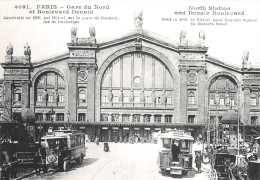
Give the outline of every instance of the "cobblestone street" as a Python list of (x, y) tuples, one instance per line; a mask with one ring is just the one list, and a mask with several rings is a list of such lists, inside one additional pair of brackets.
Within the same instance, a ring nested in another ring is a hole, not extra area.
[[(87, 153), (82, 165), (76, 165), (72, 167), (70, 171), (66, 172), (60, 172), (54, 173), (52, 172), (38, 176), (35, 175), (27, 179), (37, 179), (48, 180), (46, 179), (67, 180), (106, 180), (139, 180), (150, 179), (148, 180), (169, 179), (173, 177), (169, 176), (160, 174), (158, 169), (157, 158), (158, 160), (157, 145), (155, 144), (129, 144), (109, 143), (111, 152), (103, 152), (103, 142), (99, 146), (93, 143), (86, 143)], [(197, 179), (202, 180), (207, 179), (207, 172), (197, 173), (194, 168), (193, 171), (189, 172), (187, 176), (172, 176), (176, 179)]]

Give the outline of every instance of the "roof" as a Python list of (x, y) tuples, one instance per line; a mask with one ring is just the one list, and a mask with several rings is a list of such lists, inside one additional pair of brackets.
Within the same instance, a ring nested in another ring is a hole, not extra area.
[(175, 130), (171, 131), (165, 133), (162, 133), (157, 136), (160, 138), (167, 138), (179, 140), (189, 140), (193, 141), (195, 139), (192, 136), (188, 134), (183, 131)]
[(227, 111), (223, 114), (221, 121), (221, 123), (226, 124), (236, 124), (238, 121), (238, 116), (237, 112), (233, 109), (231, 109)]

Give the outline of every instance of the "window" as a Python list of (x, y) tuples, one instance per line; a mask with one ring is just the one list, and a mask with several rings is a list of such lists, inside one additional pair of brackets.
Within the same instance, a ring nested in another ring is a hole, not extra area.
[(128, 96), (124, 96), (123, 101), (125, 103), (129, 103), (129, 97)]
[(50, 114), (46, 114), (46, 121), (51, 121), (51, 115)]
[(64, 99), (64, 95), (59, 95), (59, 102), (61, 103), (65, 102)]
[(219, 105), (225, 105), (225, 99), (221, 98), (220, 100), (219, 98)]
[(188, 104), (195, 104), (195, 93), (194, 92), (190, 92), (188, 95)]
[(43, 96), (42, 95), (38, 95), (37, 98), (37, 102), (43, 102)]
[(119, 114), (112, 114), (112, 122), (119, 122)]
[(254, 94), (251, 94), (250, 101), (250, 105), (252, 106), (256, 106), (257, 104), (257, 98), (256, 94), (252, 93)]
[(257, 125), (257, 118), (258, 120), (257, 116), (252, 116), (251, 119), (251, 125)]
[(230, 99), (230, 105), (233, 106), (235, 105), (235, 100), (234, 99)]
[(133, 116), (133, 122), (140, 122), (140, 116), (142, 115), (136, 114), (134, 115)]
[(150, 103), (151, 101), (150, 102), (150, 97), (149, 96), (145, 96), (145, 103)]
[(130, 115), (128, 114), (123, 114), (123, 117), (122, 118), (123, 122), (129, 122), (130, 120)]
[(86, 119), (86, 114), (84, 113), (79, 113), (78, 116), (78, 121), (85, 121)]
[(104, 103), (108, 103), (108, 97), (107, 96), (103, 96), (102, 99), (103, 104)]
[(134, 102), (136, 103), (140, 103), (140, 97), (136, 96), (135, 98), (134, 96)]
[(167, 104), (172, 104), (172, 98), (167, 98), (166, 101)]
[(150, 122), (151, 115), (146, 115), (148, 114), (144, 115), (144, 122)]
[(159, 104), (160, 102), (160, 97), (156, 97), (156, 104)]
[(15, 90), (15, 94), (14, 101), (17, 102), (21, 102), (21, 91), (22, 90), (19, 89)]
[(214, 99), (212, 98), (210, 99), (209, 100), (209, 105), (214, 105)]
[(79, 102), (81, 103), (85, 103), (86, 101), (86, 91), (85, 90), (81, 90), (79, 94)]
[(195, 115), (188, 115), (188, 123), (194, 123), (195, 117)]
[(154, 122), (159, 123), (161, 122), (161, 115), (155, 115), (154, 120)]
[(101, 121), (108, 121), (108, 114), (106, 113), (102, 113), (101, 116)]
[(41, 113), (36, 113), (36, 120), (39, 121), (43, 121), (43, 114)]
[(172, 123), (172, 116), (170, 115), (166, 115), (165, 118), (165, 122), (168, 123)]
[(48, 102), (53, 102), (53, 96), (52, 95), (48, 95)]
[(119, 97), (118, 96), (114, 96), (113, 98), (113, 102), (116, 103), (120, 102), (119, 101)]
[(57, 116), (56, 121), (64, 121), (64, 114), (62, 113), (58, 113)]

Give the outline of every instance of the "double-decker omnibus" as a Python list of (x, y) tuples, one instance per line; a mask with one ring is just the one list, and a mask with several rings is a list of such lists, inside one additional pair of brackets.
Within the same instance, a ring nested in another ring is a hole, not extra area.
[[(176, 129), (164, 133), (160, 133), (158, 136), (158, 145), (160, 149), (159, 152), (159, 167), (162, 173), (166, 173), (180, 175), (187, 175), (188, 171), (192, 171), (192, 144), (194, 139), (190, 134), (186, 133), (182, 130), (176, 130)], [(178, 144), (180, 151), (178, 155), (178, 160), (174, 160), (172, 156), (171, 146), (174, 143)]]
[(69, 169), (69, 165), (72, 163), (77, 162), (81, 164), (85, 155), (86, 148), (85, 147), (85, 134), (75, 130), (55, 130), (54, 132), (47, 135), (41, 138), (41, 143), (42, 147), (45, 147), (46, 154), (45, 163), (47, 167), (54, 168), (58, 167), (60, 169), (64, 169), (62, 170), (67, 171)]

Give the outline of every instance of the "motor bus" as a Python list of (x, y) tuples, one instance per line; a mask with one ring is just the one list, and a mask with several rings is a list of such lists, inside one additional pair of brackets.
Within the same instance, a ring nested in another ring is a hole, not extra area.
[[(159, 133), (157, 143), (159, 147), (159, 166), (161, 173), (171, 174), (178, 175), (187, 175), (188, 171), (192, 171), (192, 158), (193, 160), (192, 151), (192, 146), (194, 139), (190, 134), (186, 133), (182, 130), (178, 130), (174, 129), (164, 133)], [(171, 149), (172, 143), (178, 144), (180, 151), (178, 155), (178, 160), (180, 161), (173, 161), (172, 153)]]
[(81, 164), (85, 155), (86, 148), (85, 147), (85, 134), (75, 130), (56, 130), (53, 132), (51, 132), (45, 136), (41, 138), (41, 146), (44, 147), (46, 155), (45, 159), (43, 159), (44, 163), (44, 164), (47, 168), (51, 168), (53, 169), (58, 167), (60, 169), (64, 171), (68, 171), (70, 164), (73, 163), (77, 162)]

